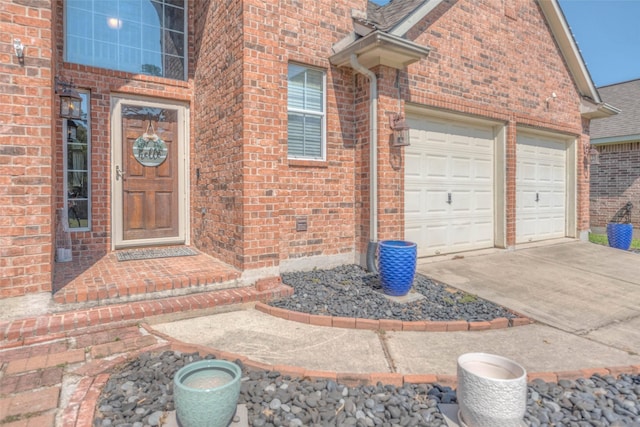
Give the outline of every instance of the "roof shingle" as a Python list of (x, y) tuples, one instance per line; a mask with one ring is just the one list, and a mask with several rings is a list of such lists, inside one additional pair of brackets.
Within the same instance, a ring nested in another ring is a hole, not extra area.
[(434, 0), (392, 0), (385, 5), (378, 5), (370, 1), (368, 2), (367, 11), (367, 21), (374, 25), (378, 29), (385, 32), (392, 29), (421, 5)]
[(628, 81), (601, 87), (598, 90), (603, 101), (621, 110), (619, 114), (606, 118), (592, 121), (591, 126), (591, 139), (616, 137), (620, 137), (640, 134), (640, 79)]

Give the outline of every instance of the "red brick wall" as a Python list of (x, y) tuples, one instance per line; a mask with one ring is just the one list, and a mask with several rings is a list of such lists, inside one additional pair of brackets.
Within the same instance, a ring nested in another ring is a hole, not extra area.
[(617, 212), (629, 201), (635, 206), (632, 211), (631, 220), (636, 229), (640, 224), (640, 175), (640, 142), (621, 144), (607, 145), (599, 147), (600, 157), (600, 165), (590, 165), (590, 180), (591, 190), (590, 211), (591, 227), (606, 227), (607, 222), (612, 222)]
[[(0, 298), (51, 290), (53, 218), (51, 202), (52, 181), (51, 146), (52, 97), (51, 93), (52, 63), (51, 3), (47, 1), (31, 2), (9, 0), (2, 3), (0, 17)], [(13, 39), (18, 37), (25, 47), (24, 63), (20, 63), (14, 52)]]
[[(356, 174), (354, 152), (354, 102), (352, 72), (331, 67), (328, 60), (332, 46), (352, 30), (351, 9), (365, 10), (365, 0), (281, 2), (279, 7), (261, 1), (254, 0), (244, 2), (244, 140), (244, 174), (246, 178), (243, 187), (243, 269), (275, 268), (282, 260), (321, 255), (328, 256), (347, 254), (352, 260), (355, 240), (354, 219)], [(320, 68), (326, 71), (327, 99), (327, 160), (323, 162), (291, 161), (287, 159), (286, 142), (287, 108), (286, 82), (288, 62), (295, 62)], [(295, 231), (296, 217), (307, 217), (308, 231)]]
[(203, 251), (236, 266), (242, 266), (243, 213), (242, 196), (243, 188), (242, 163), (244, 135), (243, 122), (243, 101), (242, 2), (229, 2), (227, 7), (216, 1), (189, 2), (195, 9), (194, 31), (196, 35), (195, 66), (195, 90), (192, 115), (193, 119), (193, 139), (191, 143), (191, 232), (194, 245)]

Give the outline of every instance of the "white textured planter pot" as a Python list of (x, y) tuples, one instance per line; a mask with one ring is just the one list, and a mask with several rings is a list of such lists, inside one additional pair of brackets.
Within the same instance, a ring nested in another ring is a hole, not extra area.
[(483, 353), (468, 353), (462, 355), (458, 358), (457, 371), (458, 382), (457, 397), (459, 408), (459, 421), (468, 427), (519, 427), (523, 425), (523, 419), (526, 409), (527, 384), (526, 377), (526, 370), (519, 364), (509, 359), (495, 355)]

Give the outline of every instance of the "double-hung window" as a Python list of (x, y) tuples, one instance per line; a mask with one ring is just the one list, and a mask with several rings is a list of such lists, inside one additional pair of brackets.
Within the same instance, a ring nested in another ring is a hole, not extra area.
[(317, 69), (295, 64), (289, 64), (288, 69), (288, 157), (292, 159), (325, 160), (326, 155), (325, 140), (325, 73)]
[(181, 80), (186, 80), (185, 52), (186, 40), (186, 0), (65, 0), (65, 61), (74, 63), (134, 73), (158, 76)]

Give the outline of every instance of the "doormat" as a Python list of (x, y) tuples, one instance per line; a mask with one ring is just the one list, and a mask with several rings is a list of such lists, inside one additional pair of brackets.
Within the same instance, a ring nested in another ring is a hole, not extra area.
[(165, 248), (141, 249), (117, 251), (116, 254), (118, 261), (122, 261), (139, 260), (160, 258), (188, 256), (198, 255), (198, 252), (188, 247), (176, 247), (174, 248)]

